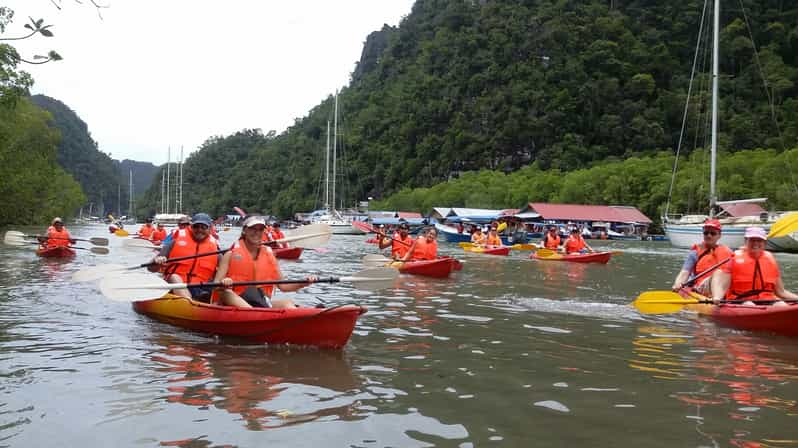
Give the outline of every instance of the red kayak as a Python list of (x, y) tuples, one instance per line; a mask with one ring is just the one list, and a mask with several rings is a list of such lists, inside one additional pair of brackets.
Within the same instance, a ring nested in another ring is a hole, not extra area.
[(66, 246), (55, 246), (57, 247), (45, 248), (37, 248), (36, 254), (41, 257), (56, 258), (68, 258), (76, 256), (76, 251)]
[(354, 305), (348, 305), (326, 308), (296, 308), (292, 309), (244, 308), (207, 304), (172, 295), (167, 295), (161, 298), (134, 302), (133, 307), (135, 311), (160, 321), (191, 330), (222, 336), (239, 338), (258, 343), (303, 345), (337, 349), (343, 347), (349, 339), (359, 316), (366, 312), (366, 308)]
[(299, 259), (303, 251), (303, 247), (287, 247), (283, 248), (271, 248), (276, 258), (281, 259), (287, 259), (294, 260)]
[(788, 336), (798, 336), (798, 303), (794, 302), (786, 306), (747, 305), (737, 304), (725, 304), (717, 306), (712, 305), (704, 306), (690, 306), (689, 308), (708, 317), (719, 325), (741, 330), (770, 333)]
[(500, 246), (496, 247), (464, 247), (463, 249), (468, 252), (479, 253), (490, 255), (505, 256), (509, 255), (511, 248), (510, 246)]
[(433, 260), (425, 260), (411, 261), (394, 263), (401, 273), (440, 278), (445, 278), (449, 276), (453, 270), (461, 270), (462, 264), (458, 261), (449, 257), (444, 257)]
[(549, 256), (540, 256), (534, 253), (529, 258), (544, 261), (562, 261), (584, 263), (600, 263), (604, 264), (608, 263), (612, 255), (612, 252), (594, 252), (596, 253), (576, 254), (553, 254)]

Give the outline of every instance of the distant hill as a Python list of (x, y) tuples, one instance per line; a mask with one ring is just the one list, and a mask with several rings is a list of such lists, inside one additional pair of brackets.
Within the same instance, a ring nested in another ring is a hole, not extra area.
[(33, 95), (30, 100), (36, 105), (52, 114), (51, 126), (60, 131), (61, 140), (58, 146), (57, 163), (78, 182), (87, 198), (88, 203), (93, 203), (94, 215), (115, 212), (119, 209), (123, 214), (127, 213), (129, 174), (129, 170), (133, 169), (134, 197), (140, 196), (151, 183), (158, 168), (151, 163), (128, 160), (118, 161), (113, 159), (107, 154), (99, 150), (97, 143), (92, 138), (87, 125), (74, 111), (61, 101), (44, 95)]

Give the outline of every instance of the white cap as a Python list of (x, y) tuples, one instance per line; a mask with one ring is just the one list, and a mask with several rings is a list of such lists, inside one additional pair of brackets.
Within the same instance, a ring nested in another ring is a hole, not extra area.
[(246, 218), (243, 223), (242, 222), (243, 227), (252, 227), (259, 224), (265, 226), (266, 226), (266, 223), (263, 217), (259, 216), (251, 216), (247, 218)]

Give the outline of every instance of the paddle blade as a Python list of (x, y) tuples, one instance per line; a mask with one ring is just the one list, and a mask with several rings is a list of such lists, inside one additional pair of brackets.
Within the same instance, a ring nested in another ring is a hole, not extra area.
[(497, 232), (501, 232), (507, 228), (507, 222), (501, 222), (497, 227)]
[(777, 220), (771, 227), (768, 236), (770, 238), (775, 238), (785, 236), (798, 230), (798, 213), (790, 213)]
[(109, 253), (109, 249), (105, 247), (92, 247), (89, 249), (92, 253), (102, 255), (106, 255)]
[(375, 229), (369, 224), (365, 222), (361, 221), (353, 221), (352, 224), (354, 227), (359, 229), (367, 233), (375, 232)]
[(121, 237), (127, 237), (129, 236), (129, 232), (123, 229), (118, 229), (114, 231), (114, 235)]
[(398, 270), (385, 267), (378, 267), (360, 271), (348, 277), (342, 277), (338, 280), (342, 282), (351, 282), (356, 287), (363, 289), (374, 291), (394, 287), (399, 274)]
[(23, 233), (15, 231), (7, 231), (4, 236), (3, 243), (9, 245), (16, 246), (27, 245), (30, 241), (26, 241)]
[(88, 240), (91, 244), (99, 246), (108, 246), (109, 242), (110, 241), (106, 238), (98, 237), (93, 237)]
[(538, 249), (538, 246), (534, 244), (528, 243), (519, 243), (511, 246), (512, 249), (515, 250), (534, 251)]
[(130, 239), (122, 241), (122, 246), (129, 249), (134, 249), (139, 250), (143, 249), (156, 250), (160, 250), (160, 246), (154, 246), (151, 242), (147, 240), (137, 239)]
[(467, 248), (470, 248), (474, 246), (474, 244), (470, 242), (460, 242), (459, 241), (458, 246), (465, 249)]
[[(295, 247), (300, 247), (308, 249), (313, 249), (325, 245), (331, 237), (332, 233), (331, 231), (327, 231), (315, 232), (312, 229), (308, 230), (294, 231), (285, 237), (276, 241), (280, 243), (291, 243)], [(312, 227), (310, 226), (303, 226), (298, 229), (303, 229), (303, 227)], [(321, 224), (324, 226), (330, 227), (325, 224)]]
[(384, 256), (377, 254), (369, 254), (364, 256), (362, 260), (363, 264), (367, 266), (374, 267), (382, 267), (391, 262), (392, 260)]
[(123, 265), (110, 264), (103, 264), (105, 265), (94, 266), (82, 269), (76, 272), (72, 276), (72, 280), (76, 282), (86, 282), (98, 280), (113, 272), (122, 272), (126, 269)]
[(632, 305), (643, 314), (666, 314), (681, 311), (687, 305), (706, 302), (706, 300), (700, 300), (697, 298), (686, 298), (675, 291), (647, 291), (639, 295)]
[(168, 292), (174, 285), (169, 284), (158, 276), (150, 274), (140, 273), (131, 273), (123, 275), (110, 275), (103, 278), (99, 284), (100, 290), (104, 296), (114, 301), (125, 302), (130, 302), (149, 299), (162, 296)]
[(536, 256), (542, 258), (559, 258), (562, 256), (553, 250), (545, 248), (541, 248), (536, 251)]

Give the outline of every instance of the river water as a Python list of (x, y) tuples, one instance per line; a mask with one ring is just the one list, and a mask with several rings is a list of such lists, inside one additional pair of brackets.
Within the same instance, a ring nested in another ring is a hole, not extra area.
[[(794, 339), (744, 333), (721, 328), (689, 313), (642, 317), (628, 304), (643, 290), (668, 289), (686, 253), (663, 243), (597, 242), (594, 247), (624, 250), (606, 266), (532, 261), (526, 252), (514, 252), (507, 258), (462, 253), (456, 246), (441, 242), (441, 251), (464, 259), (464, 269), (446, 280), (402, 276), (396, 288), (376, 293), (356, 290), (346, 285), (314, 285), (290, 296), (302, 303), (358, 303), (369, 307), (343, 351), (244, 345), (182, 330), (136, 314), (128, 304), (105, 300), (94, 283), (72, 283), (71, 274), (86, 266), (107, 263), (133, 265), (148, 261), (148, 254), (123, 248), (120, 239), (111, 235), (111, 255), (102, 256), (83, 251), (71, 262), (38, 259), (30, 248), (0, 247), (0, 446), (28, 447), (43, 446), (187, 447), (328, 446), (342, 447), (507, 446), (785, 447), (798, 445), (798, 345)], [(377, 249), (357, 236), (334, 236), (326, 250), (306, 251), (299, 262), (280, 262), (286, 276), (347, 275), (362, 269), (361, 258)], [(798, 290), (798, 256), (778, 255), (787, 287)], [(107, 236), (103, 226), (70, 228), (76, 237)], [(235, 238), (235, 230), (221, 233), (226, 243)]]

